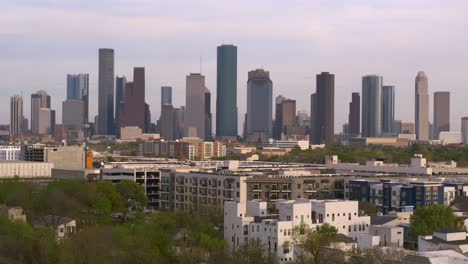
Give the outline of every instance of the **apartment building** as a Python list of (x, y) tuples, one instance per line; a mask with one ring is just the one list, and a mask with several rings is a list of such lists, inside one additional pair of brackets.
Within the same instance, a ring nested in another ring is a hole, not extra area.
[(145, 156), (165, 157), (181, 159), (182, 160), (204, 160), (226, 156), (226, 146), (220, 142), (214, 141), (215, 142), (204, 141), (198, 138), (185, 138), (181, 141), (162, 141), (158, 140), (154, 141), (145, 141), (140, 143), (140, 155)]
[(226, 202), (224, 209), (224, 238), (228, 242), (230, 249), (234, 250), (242, 245), (250, 242), (262, 244), (271, 253), (275, 254), (281, 263), (294, 260), (298, 256), (299, 252), (293, 242), (293, 231), (296, 226), (304, 225), (312, 229), (322, 224), (327, 223), (335, 227), (339, 233), (354, 239), (363, 234), (368, 233), (370, 222), (370, 216), (358, 216), (358, 201), (296, 199), (298, 200), (277, 200), (278, 214), (269, 214), (267, 203), (256, 200), (252, 200), (244, 203), (234, 202)]
[(21, 150), (20, 146), (0, 146), (0, 160), (20, 160), (20, 156)]

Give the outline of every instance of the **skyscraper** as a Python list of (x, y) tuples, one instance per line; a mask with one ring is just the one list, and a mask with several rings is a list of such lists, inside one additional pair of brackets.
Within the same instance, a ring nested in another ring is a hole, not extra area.
[(113, 135), (115, 131), (114, 131), (113, 127), (114, 121), (114, 49), (99, 49), (99, 67), (98, 94), (98, 128), (99, 134), (104, 135)]
[(428, 79), (426, 75), (423, 71), (419, 71), (417, 75), (415, 82), (415, 126), (416, 138), (419, 140), (429, 140), (429, 106), (428, 83)]
[(52, 133), (52, 127), (53, 123), (52, 116), (54, 115), (53, 119), (54, 117), (55, 119), (55, 113), (52, 113), (51, 109), (49, 108), (40, 108), (38, 112), (38, 121), (39, 119), (38, 126), (38, 130), (37, 134), (48, 134)]
[(374, 75), (367, 75), (362, 78), (362, 128), (361, 132), (363, 137), (377, 137), (381, 136), (382, 129), (382, 86), (383, 80), (382, 76)]
[(62, 104), (62, 124), (65, 125), (70, 126), (74, 126), (78, 128), (83, 128), (84, 123), (85, 125), (84, 118), (84, 101), (77, 99), (67, 99), (69, 100), (65, 100)]
[(143, 130), (141, 131), (146, 131), (145, 119), (146, 115), (145, 94), (145, 69), (142, 67), (134, 67), (134, 78), (133, 82), (126, 83), (124, 98), (124, 107), (120, 111), (121, 127), (130, 126), (137, 126)]
[(315, 108), (313, 112), (315, 116), (313, 117), (314, 122), (310, 127), (315, 131), (311, 134), (315, 136), (311, 139), (314, 144), (330, 144), (334, 142), (334, 75), (327, 72), (322, 72), (321, 74), (317, 74), (316, 79), (316, 97), (314, 107)]
[(210, 91), (206, 88), (205, 89), (205, 134), (204, 139), (207, 140), (211, 140), (212, 138), (212, 122), (211, 103), (211, 95)]
[(278, 130), (276, 139), (281, 139), (282, 135), (288, 135), (288, 129), (292, 128), (296, 126), (296, 101), (291, 99), (284, 99), (280, 103), (276, 105), (276, 111), (275, 124)]
[(273, 84), (269, 76), (269, 72), (262, 69), (259, 69), (248, 72), (247, 91), (247, 105), (246, 128), (246, 132), (247, 136), (256, 135), (264, 135), (267, 139), (273, 136), (272, 121), (272, 116), (273, 90), (272, 86)]
[(350, 106), (348, 121), (348, 124), (349, 134), (356, 136), (360, 134), (360, 94), (357, 92), (353, 92), (352, 95), (352, 99), (349, 106)]
[(217, 87), (216, 110), (216, 137), (237, 137), (238, 133), (237, 120), (237, 47), (233, 45), (222, 45), (217, 48)]
[(50, 110), (51, 101), (50, 96), (45, 91), (41, 90), (36, 93), (31, 95), (31, 132), (34, 134), (39, 134), (39, 126), (40, 122), (39, 117), (39, 113), (41, 108), (49, 108)]
[(161, 115), (159, 124), (160, 126), (160, 133), (162, 138), (169, 141), (177, 139), (175, 138), (175, 134), (174, 127), (175, 112), (172, 105), (168, 104), (164, 105), (162, 105)]
[(125, 76), (117, 76), (116, 78), (115, 109), (115, 123), (114, 125), (115, 133), (119, 138), (120, 136), (120, 127), (121, 115), (120, 116), (121, 109), (122, 104), (123, 106), (124, 101), (125, 87), (127, 82)]
[(162, 110), (162, 106), (167, 105), (172, 105), (172, 87), (168, 86), (162, 86), (161, 89), (161, 108)]
[(71, 99), (82, 100), (84, 103), (84, 107), (83, 118), (85, 123), (87, 123), (89, 119), (88, 114), (89, 116), (89, 74), (79, 73), (81, 74), (67, 74), (67, 100)]
[(382, 91), (382, 132), (385, 133), (393, 133), (395, 132), (394, 128), (395, 120), (395, 87), (393, 86), (383, 86)]
[(188, 137), (197, 137), (204, 138), (205, 134), (205, 88), (206, 90), (205, 82), (205, 78), (202, 74), (198, 73), (192, 73), (186, 77), (186, 103), (185, 120), (184, 135)]
[(450, 92), (439, 92), (434, 92), (434, 122), (433, 120), (434, 127), (434, 135), (436, 139), (439, 139), (440, 132), (445, 131), (450, 131)]
[(461, 120), (461, 127), (462, 139), (465, 146), (468, 146), (468, 117), (462, 117)]
[(280, 122), (281, 122), (282, 109), (281, 105), (284, 100), (286, 100), (285, 96), (279, 95), (276, 97), (275, 98), (275, 117), (273, 131), (273, 138), (276, 139), (281, 139), (282, 127)]
[(23, 132), (23, 118), (24, 120), (23, 111), (23, 99), (21, 96), (15, 95), (10, 98), (10, 135), (11, 137), (15, 137), (21, 135)]

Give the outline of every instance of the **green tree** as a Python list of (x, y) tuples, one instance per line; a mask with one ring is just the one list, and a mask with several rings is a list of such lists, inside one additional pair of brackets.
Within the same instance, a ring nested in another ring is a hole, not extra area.
[(124, 180), (116, 184), (117, 191), (123, 199), (125, 208), (124, 213), (124, 217), (126, 221), (129, 212), (138, 212), (143, 210), (146, 205), (147, 199), (143, 187), (133, 181)]
[(331, 257), (333, 253), (326, 249), (332, 242), (336, 241), (337, 237), (337, 229), (329, 224), (325, 224), (317, 226), (315, 230), (312, 230), (307, 226), (303, 224), (298, 226), (293, 229), (292, 243), (298, 246), (302, 251), (301, 257), (299, 258), (298, 263), (312, 263), (316, 264), (327, 263), (333, 259)]
[(462, 218), (454, 215), (452, 209), (443, 205), (439, 205), (435, 204), (427, 207), (418, 207), (415, 211), (411, 217), (410, 222), (409, 236), (413, 241), (417, 241), (419, 235), (432, 235), (436, 231), (443, 229), (465, 230), (464, 223)]
[(261, 244), (253, 240), (248, 243), (244, 244), (237, 249), (233, 254), (231, 262), (233, 264), (274, 264), (278, 263), (276, 256), (272, 254)]
[(366, 215), (371, 216), (375, 216), (377, 213), (377, 209), (376, 205), (370, 203), (366, 201), (359, 201), (358, 206), (359, 207), (359, 211), (364, 213)]

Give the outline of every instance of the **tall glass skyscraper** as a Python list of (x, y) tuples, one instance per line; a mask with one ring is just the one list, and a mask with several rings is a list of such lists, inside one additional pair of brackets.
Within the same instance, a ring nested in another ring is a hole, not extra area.
[(124, 100), (124, 96), (125, 88), (127, 81), (125, 76), (117, 76), (116, 79), (115, 100), (115, 126), (114, 124), (115, 132), (116, 136), (120, 136), (120, 123), (121, 109), (123, 106)]
[(272, 86), (273, 84), (269, 76), (269, 72), (261, 69), (248, 72), (247, 93), (247, 105), (246, 128), (247, 136), (258, 134), (258, 135), (263, 134), (264, 138), (269, 138), (273, 136), (272, 121), (272, 111), (273, 95)]
[(85, 123), (87, 123), (89, 119), (89, 74), (79, 73), (81, 74), (67, 74), (67, 100), (82, 100), (84, 103), (84, 107), (83, 118)]
[(395, 131), (394, 127), (395, 119), (395, 87), (393, 86), (383, 86), (382, 107), (382, 132), (385, 133), (394, 133)]
[(98, 131), (100, 135), (113, 135), (115, 132), (113, 128), (114, 122), (114, 49), (99, 49), (99, 61), (98, 84)]
[(162, 106), (167, 105), (172, 105), (172, 87), (168, 86), (162, 86), (161, 89), (161, 108), (162, 110)]
[(238, 133), (237, 120), (237, 47), (233, 45), (222, 45), (217, 48), (217, 86), (216, 109), (216, 137), (237, 137)]
[(382, 130), (382, 91), (383, 77), (376, 75), (367, 75), (362, 78), (362, 130), (361, 132), (363, 137), (377, 137), (381, 136)]

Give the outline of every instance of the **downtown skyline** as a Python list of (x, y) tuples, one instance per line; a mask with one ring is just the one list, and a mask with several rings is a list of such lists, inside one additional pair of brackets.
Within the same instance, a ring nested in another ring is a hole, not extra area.
[[(360, 92), (362, 75), (377, 74), (383, 76), (386, 83), (395, 85), (395, 119), (411, 123), (414, 118), (414, 98), (406, 94), (414, 94), (414, 76), (420, 70), (425, 71), (429, 79), (429, 101), (433, 102), (433, 93), (437, 91), (449, 91), (453, 96), (451, 102), (451, 118), (452, 130), (459, 130), (460, 118), (468, 114), (463, 108), (468, 78), (464, 73), (468, 59), (461, 44), (464, 36), (452, 35), (467, 24), (459, 16), (465, 4), (460, 2), (458, 10), (448, 7), (440, 8), (440, 4), (432, 3), (419, 10), (418, 1), (412, 2), (403, 7), (401, 3), (373, 5), (363, 1), (351, 7), (345, 4), (333, 12), (331, 4), (321, 6), (333, 17), (350, 10), (361, 11), (333, 23), (327, 18), (318, 21), (305, 19), (304, 12), (299, 10), (302, 5), (297, 5), (284, 15), (289, 16), (291, 11), (298, 11), (298, 18), (290, 21), (274, 32), (268, 30), (267, 23), (256, 23), (252, 29), (246, 29), (244, 20), (235, 30), (224, 34), (221, 29), (232, 21), (232, 15), (216, 29), (209, 26), (203, 29), (175, 28), (171, 34), (167, 32), (156, 36), (165, 40), (150, 49), (147, 44), (140, 42), (131, 44), (123, 40), (115, 42), (95, 35), (98, 30), (104, 31), (112, 27), (100, 26), (84, 34), (80, 29), (77, 34), (90, 38), (90, 44), (75, 46), (63, 40), (58, 43), (43, 43), (44, 53), (36, 56), (27, 44), (14, 47), (16, 36), (24, 34), (24, 29), (17, 32), (1, 32), (1, 38), (13, 38), (0, 53), (5, 60), (0, 61), (0, 68), (5, 75), (3, 101), (8, 102), (10, 96), (22, 93), (24, 98), (39, 90), (46, 90), (53, 98), (51, 108), (57, 110), (57, 120), (61, 120), (61, 102), (66, 98), (66, 73), (90, 73), (90, 122), (97, 113), (97, 48), (107, 47), (115, 49), (115, 75), (132, 76), (131, 72), (134, 66), (144, 66), (146, 73), (146, 100), (151, 107), (153, 123), (160, 115), (160, 87), (166, 85), (173, 87), (173, 106), (178, 107), (185, 104), (185, 75), (200, 71), (200, 55), (202, 59), (202, 73), (206, 78), (206, 86), (211, 92), (212, 120), (216, 118), (216, 47), (222, 44), (232, 44), (238, 47), (237, 101), (238, 105), (238, 134), (240, 134), (246, 110), (247, 72), (257, 68), (263, 68), (270, 72), (270, 77), (274, 84), (273, 98), (280, 94), (297, 101), (297, 110), (309, 110), (310, 96), (315, 90), (315, 75), (325, 70), (335, 75), (335, 133), (341, 132), (342, 124), (347, 123), (349, 99), (352, 92)], [(401, 22), (383, 27), (381, 35), (366, 36), (366, 26), (357, 23), (377, 20), (377, 15), (385, 10), (392, 10), (383, 20), (391, 21), (398, 17), (409, 23), (403, 30)], [(431, 28), (431, 32), (409, 36), (409, 31), (420, 32), (430, 27), (423, 22), (431, 20), (430, 15), (436, 8), (441, 15), (440, 20), (446, 23)], [(53, 7), (49, 8), (51, 15), (46, 21), (52, 21), (55, 13), (72, 12), (71, 21), (86, 11), (81, 9), (73, 10), (69, 7)], [(301, 16), (304, 20), (305, 25), (311, 28), (323, 27), (330, 30), (327, 35), (324, 29), (318, 29), (318, 33), (287, 30), (298, 24)], [(360, 42), (343, 31), (349, 28), (341, 23), (352, 22), (353, 29), (364, 41)], [(190, 37), (195, 34), (215, 36), (185, 44), (183, 37)], [(8, 4), (7, 8), (18, 10), (34, 8), (21, 1), (19, 5)], [(8, 123), (8, 108), (0, 109), (0, 123)], [(131, 16), (123, 16), (122, 20), (142, 23), (136, 14)], [(129, 35), (145, 39), (143, 35), (148, 29), (144, 28)], [(44, 27), (45, 34), (56, 33), (57, 27)], [(30, 119), (28, 111), (30, 102), (24, 99), (25, 116)], [(30, 78), (18, 77), (19, 68), (23, 68)], [(279, 3), (272, 3), (268, 8), (278, 13)], [(233, 16), (239, 13), (239, 9), (246, 4), (240, 1), (239, 6), (233, 9)], [(67, 47), (73, 48), (74, 52), (66, 57), (63, 50)], [(203, 19), (188, 17), (187, 21), (202, 23)], [(429, 119), (432, 123), (433, 105), (429, 109)], [(384, 44), (378, 42), (388, 38), (394, 40)], [(53, 53), (49, 50), (57, 45), (61, 45)], [(15, 31), (19, 25), (13, 24), (11, 31)], [(120, 16), (109, 14), (114, 20)], [(152, 21), (154, 16), (143, 16)], [(134, 12), (143, 11), (138, 7)], [(258, 18), (248, 19), (258, 22)], [(441, 37), (446, 37), (442, 45)], [(2, 20), (13, 19), (8, 16)], [(307, 7), (316, 5), (302, 4)], [(457, 57), (457, 64), (452, 60)]]

